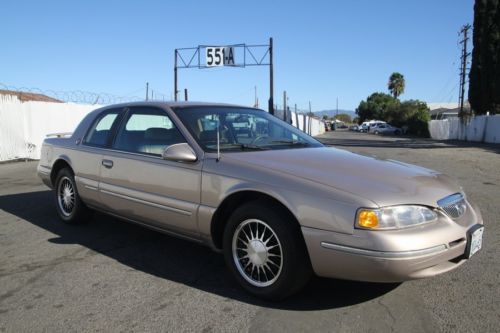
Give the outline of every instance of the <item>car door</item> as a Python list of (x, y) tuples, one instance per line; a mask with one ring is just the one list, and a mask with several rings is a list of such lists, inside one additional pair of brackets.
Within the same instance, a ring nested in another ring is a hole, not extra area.
[(104, 111), (95, 119), (82, 139), (78, 151), (71, 155), (72, 163), (75, 167), (75, 180), (79, 194), (86, 204), (98, 208), (102, 208), (102, 203), (98, 191), (98, 186), (100, 174), (100, 168), (104, 150), (110, 143), (113, 131), (113, 127), (117, 127), (123, 108), (113, 108)]
[(100, 196), (103, 203), (107, 210), (117, 215), (164, 229), (188, 235), (197, 235), (196, 213), (200, 202), (201, 174), (201, 161), (187, 163), (163, 160), (161, 156), (164, 149), (170, 145), (186, 141), (165, 110), (153, 107), (131, 107), (123, 118), (117, 132), (110, 150), (102, 157), (101, 174), (99, 186)]

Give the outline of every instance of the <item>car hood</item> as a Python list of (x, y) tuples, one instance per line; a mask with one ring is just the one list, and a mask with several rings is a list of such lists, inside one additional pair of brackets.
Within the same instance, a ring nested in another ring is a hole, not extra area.
[(447, 176), (438, 172), (421, 167), (397, 161), (365, 156), (334, 148), (321, 147), (319, 148), (303, 148), (254, 152), (225, 154), (226, 158), (233, 159), (266, 169), (271, 169), (297, 177), (332, 187), (341, 191), (345, 191), (369, 200), (380, 206), (386, 206), (400, 204), (416, 204), (436, 207), (437, 201), (449, 195), (460, 191), (459, 187)]

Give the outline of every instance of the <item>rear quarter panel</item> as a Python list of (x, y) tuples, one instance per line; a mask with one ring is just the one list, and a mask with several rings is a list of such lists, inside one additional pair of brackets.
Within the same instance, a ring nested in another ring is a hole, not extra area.
[(101, 153), (98, 149), (81, 145), (81, 143), (87, 130), (95, 118), (101, 112), (101, 108), (90, 113), (83, 119), (75, 130), (71, 137), (67, 138), (49, 138), (45, 139), (42, 146), (40, 162), (38, 168), (38, 173), (46, 185), (53, 188), (52, 180), (50, 179), (53, 169), (57, 162), (63, 160), (70, 166), (73, 171), (78, 192), (82, 199), (87, 204), (99, 207), (100, 203), (97, 192), (100, 167), (100, 159)]

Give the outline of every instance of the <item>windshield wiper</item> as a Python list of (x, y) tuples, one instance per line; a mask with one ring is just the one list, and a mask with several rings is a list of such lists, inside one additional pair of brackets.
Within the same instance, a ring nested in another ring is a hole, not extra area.
[(223, 146), (229, 146), (239, 148), (243, 151), (246, 150), (268, 150), (269, 148), (256, 145), (248, 144), (238, 144), (234, 143), (236, 144), (226, 144)]
[(241, 149), (244, 150), (269, 150), (269, 148), (261, 146), (249, 144), (240, 144)]
[(309, 146), (310, 144), (306, 142), (295, 141), (291, 140), (274, 140), (276, 141), (271, 141), (271, 143), (276, 143), (292, 145), (301, 146)]

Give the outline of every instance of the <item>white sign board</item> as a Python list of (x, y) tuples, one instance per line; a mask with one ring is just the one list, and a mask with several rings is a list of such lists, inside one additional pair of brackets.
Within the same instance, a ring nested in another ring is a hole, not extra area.
[(223, 46), (217, 47), (214, 46), (210, 47), (206, 47), (206, 67), (225, 66), (234, 66), (234, 47), (230, 46)]

